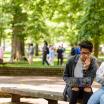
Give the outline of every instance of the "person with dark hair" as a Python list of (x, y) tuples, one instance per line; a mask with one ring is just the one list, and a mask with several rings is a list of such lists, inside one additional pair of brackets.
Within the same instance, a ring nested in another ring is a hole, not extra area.
[(47, 41), (44, 41), (44, 45), (48, 46), (48, 45)]
[(79, 45), (81, 50), (83, 47), (84, 49), (88, 49), (91, 53), (93, 50), (93, 45), (90, 41), (86, 40), (87, 41), (82, 41)]
[(88, 99), (89, 99), (92, 94), (92, 90), (91, 85), (93, 81), (96, 74), (96, 71), (98, 66), (95, 58), (92, 56), (91, 55), (93, 48), (93, 44), (89, 41), (83, 41), (79, 44), (80, 48), (80, 53), (79, 55), (75, 55), (69, 58), (69, 59), (66, 64), (64, 72), (63, 78), (66, 83), (66, 86), (64, 90), (64, 97), (66, 101), (68, 96), (70, 99), (69, 104), (76, 104), (78, 99), (78, 98), (82, 98), (83, 100), (82, 99), (82, 104), (87, 104)]
[(62, 48), (61, 47), (60, 45), (57, 50), (57, 58), (58, 62), (57, 60), (57, 65), (62, 65), (63, 63), (63, 52), (64, 52)]
[(47, 41), (44, 41), (44, 44), (42, 52), (43, 51), (42, 55), (43, 53), (42, 62), (43, 65), (46, 63), (48, 66), (49, 64), (47, 60), (47, 55), (49, 54), (49, 50)]
[(75, 49), (76, 48), (75, 45), (71, 45), (71, 49), (70, 54), (72, 56), (76, 54)]

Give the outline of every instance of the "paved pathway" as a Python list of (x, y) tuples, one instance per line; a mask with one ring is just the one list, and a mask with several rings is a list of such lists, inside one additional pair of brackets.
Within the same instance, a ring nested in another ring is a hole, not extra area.
[[(26, 85), (24, 84), (27, 84), (32, 87), (33, 86), (38, 87), (36, 88), (41, 88), (45, 89), (58, 91), (63, 92), (63, 90), (65, 86), (65, 84), (62, 78), (63, 77), (53, 77), (39, 76), (33, 77), (35, 76), (30, 76), (24, 77), (26, 76), (22, 77), (15, 77), (13, 76), (9, 77), (5, 76), (1, 76), (0, 79), (0, 85), (5, 84), (10, 84), (12, 85), (13, 83), (22, 85), (21, 86), (21, 87)], [(48, 104), (48, 102), (46, 100), (42, 99), (26, 99), (22, 98), (21, 101), (24, 102), (26, 102), (21, 104), (27, 104), (27, 103), (34, 104)], [(6, 98), (1, 98), (0, 100), (0, 104), (11, 104), (6, 102), (10, 102), (10, 98), (8, 99), (9, 98), (4, 99)], [(95, 89), (96, 91), (99, 86), (98, 84), (94, 82), (93, 87), (94, 92), (95, 91)], [(65, 102), (59, 101), (59, 104), (68, 104), (68, 102)]]

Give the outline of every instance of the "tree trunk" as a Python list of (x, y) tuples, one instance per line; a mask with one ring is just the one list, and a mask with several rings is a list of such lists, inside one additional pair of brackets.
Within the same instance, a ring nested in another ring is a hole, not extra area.
[(24, 39), (25, 35), (23, 33), (25, 24), (24, 26), (24, 22), (26, 21), (27, 16), (24, 12), (23, 14), (21, 9), (17, 4), (17, 9), (18, 13), (17, 11), (13, 16), (12, 29), (13, 29), (12, 38), (12, 52), (11, 57), (11, 61), (12, 63), (15, 58), (18, 62), (22, 57), (23, 55), (24, 57)]
[(36, 42), (35, 49), (35, 55), (38, 56), (39, 54), (38, 44)]
[(12, 54), (11, 59), (12, 57), (11, 62), (12, 60), (12, 63), (15, 58), (18, 62), (22, 57), (23, 55), (24, 57), (24, 38), (22, 38), (16, 35), (13, 35), (12, 38)]
[(98, 58), (99, 51), (100, 39), (99, 35), (95, 35), (93, 39), (94, 45), (94, 56), (96, 56)]

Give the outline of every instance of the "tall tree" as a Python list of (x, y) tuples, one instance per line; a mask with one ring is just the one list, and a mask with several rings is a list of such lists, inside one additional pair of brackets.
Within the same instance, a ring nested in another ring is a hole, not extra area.
[(25, 23), (27, 19), (27, 17), (26, 13), (23, 12), (21, 6), (20, 7), (21, 2), (18, 2), (12, 1), (12, 6), (13, 4), (12, 10), (13, 8), (13, 12), (12, 16), (13, 14), (12, 28), (13, 32), (12, 37), (12, 59), (16, 59), (15, 58), (19, 60), (20, 60), (23, 55), (24, 57), (24, 40), (25, 36), (24, 31)]
[(104, 35), (104, 30), (103, 32), (104, 24), (104, 12), (103, 14), (104, 10), (104, 1), (102, 0), (85, 0), (84, 7), (83, 12), (84, 10), (84, 15), (82, 17), (80, 21), (80, 25), (77, 26), (80, 27), (80, 34), (82, 38), (88, 38), (93, 40), (94, 44), (94, 54), (97, 58), (98, 57), (99, 45), (101, 40), (100, 39), (101, 36)]

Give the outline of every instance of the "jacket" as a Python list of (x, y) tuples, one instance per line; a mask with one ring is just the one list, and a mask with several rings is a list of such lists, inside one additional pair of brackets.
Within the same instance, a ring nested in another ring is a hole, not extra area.
[[(72, 77), (74, 77), (74, 70), (77, 63), (79, 59), (80, 55), (77, 55), (70, 57), (66, 64), (64, 71), (63, 78), (66, 83), (66, 85), (63, 93), (65, 102), (67, 100), (67, 96), (70, 97), (71, 93), (71, 86), (70, 88), (69, 84), (67, 84), (69, 80), (71, 80)], [(91, 79), (91, 85), (93, 81), (96, 74), (96, 71), (98, 67), (96, 60), (93, 56), (91, 59), (91, 61), (88, 71), (86, 73), (86, 77), (90, 77)]]

